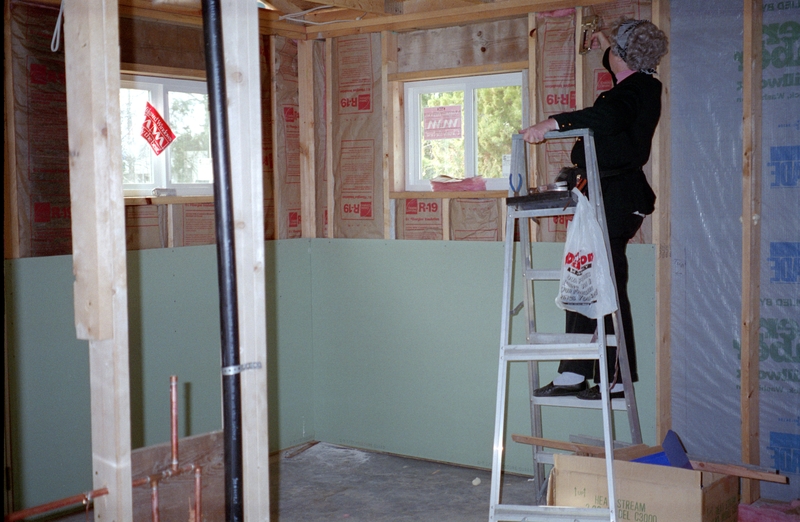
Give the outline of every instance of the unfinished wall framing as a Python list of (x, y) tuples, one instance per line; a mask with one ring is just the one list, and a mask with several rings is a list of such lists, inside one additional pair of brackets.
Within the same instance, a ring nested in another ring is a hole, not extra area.
[[(607, 84), (594, 53), (577, 59), (575, 44), (581, 17), (597, 13), (606, 21), (622, 16), (652, 19), (669, 34), (670, 12), (667, 0), (633, 0), (573, 7), (574, 2), (546, 2), (547, 12), (536, 12), (537, 3), (509, 0), (501, 6), (489, 4), (441, 11), (435, 15), (410, 13), (384, 20), (374, 18), (317, 28), (302, 28), (259, 12), (261, 137), (263, 187), (258, 197), (265, 216), (257, 234), (247, 236), (249, 241), (311, 237), (442, 240), (502, 240), (504, 190), (475, 193), (411, 193), (404, 186), (403, 82), (517, 70), (527, 72), (530, 123), (554, 113), (588, 105)], [(7, 258), (69, 254), (74, 238), (69, 231), (74, 219), (67, 191), (66, 75), (63, 54), (49, 52), (46, 39), (35, 41), (20, 32), (27, 24), (45, 35), (54, 25), (56, 2), (47, 0), (40, 9), (23, 3), (6, 2), (6, 92), (14, 95), (6, 97), (6, 151), (4, 252)], [(742, 406), (742, 452), (746, 461), (758, 462), (758, 278), (758, 211), (760, 179), (760, 69), (758, 65), (762, 2), (745, 2), (745, 58), (753, 66), (745, 76), (745, 122), (743, 215)], [(143, 9), (140, 2), (124, 2), (119, 7), (121, 40), (149, 45), (121, 46), (123, 72), (193, 78), (203, 77), (202, 49), (197, 49), (198, 11), (190, 8)], [(657, 245), (657, 389), (659, 438), (672, 426), (671, 326), (671, 122), (662, 117), (647, 172), (659, 198), (658, 207), (635, 241)], [(126, 243), (127, 249), (162, 248), (213, 243), (213, 202), (210, 198), (142, 199), (125, 200)], [(543, 151), (531, 150), (531, 163), (537, 165), (536, 185), (552, 179), (569, 151), (549, 143)], [(567, 224), (549, 223), (538, 231), (540, 241), (561, 241)], [(669, 54), (658, 69), (665, 85), (663, 115), (670, 112)], [(757, 483), (748, 486), (747, 501), (756, 500), (758, 495)], [(171, 39), (157, 38), (153, 34), (171, 34)]]

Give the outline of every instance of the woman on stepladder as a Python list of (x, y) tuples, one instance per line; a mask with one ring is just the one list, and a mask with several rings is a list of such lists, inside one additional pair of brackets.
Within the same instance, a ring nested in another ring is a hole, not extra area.
[[(645, 216), (653, 212), (656, 197), (647, 181), (642, 168), (649, 159), (652, 139), (660, 117), (662, 84), (653, 76), (660, 59), (667, 53), (668, 41), (666, 35), (651, 22), (644, 20), (622, 19), (612, 27), (610, 40), (600, 31), (593, 36), (592, 45), (604, 51), (603, 65), (612, 74), (613, 88), (600, 94), (591, 108), (555, 115), (524, 130), (522, 138), (531, 143), (542, 143), (545, 132), (589, 128), (593, 130), (613, 264), (618, 292), (621, 317), (632, 381), (638, 381), (633, 325), (627, 291), (628, 265), (626, 254), (627, 243), (636, 234)], [(534, 391), (534, 396), (545, 397), (576, 395), (580, 399), (599, 400), (601, 396), (599, 386), (588, 387), (589, 378), (599, 383), (599, 362), (592, 360), (565, 360), (560, 362), (557, 377), (550, 383)], [(566, 333), (595, 333), (597, 321), (574, 312), (566, 311)], [(608, 374), (612, 380), (611, 398), (624, 397), (622, 384), (617, 378), (615, 348), (610, 346), (608, 357)], [(583, 142), (579, 138), (571, 152), (571, 161), (582, 169), (586, 166)], [(606, 331), (613, 332), (612, 316), (605, 316)]]

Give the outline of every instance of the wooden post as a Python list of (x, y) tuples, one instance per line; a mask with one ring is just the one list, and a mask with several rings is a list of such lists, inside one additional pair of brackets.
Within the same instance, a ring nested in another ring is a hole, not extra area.
[(399, 82), (388, 80), (389, 75), (397, 72), (397, 66), (398, 54), (396, 33), (384, 30), (381, 34), (381, 58), (383, 129), (383, 160), (382, 165), (383, 179), (384, 239), (394, 239), (391, 234), (393, 227), (391, 221), (393, 200), (389, 197), (390, 191), (397, 191), (398, 177), (402, 179), (403, 171), (396, 168), (396, 159), (398, 154), (402, 155), (402, 149), (396, 147), (404, 142), (398, 138), (402, 135), (400, 108), (399, 102), (400, 98), (399, 91), (401, 87)]
[[(762, 0), (744, 0), (743, 85), (743, 116), (742, 125), (743, 141), (742, 212), (742, 298), (741, 321), (741, 369), (742, 463), (758, 465), (760, 461), (759, 394), (760, 262), (761, 166), (761, 123), (762, 41)], [(742, 503), (749, 504), (760, 498), (760, 482), (746, 478), (742, 483)]]
[(332, 70), (333, 64), (332, 51), (333, 39), (325, 39), (325, 85), (326, 97), (325, 101), (326, 105), (326, 139), (325, 143), (326, 153), (326, 159), (325, 163), (327, 186), (326, 194), (327, 196), (327, 222), (326, 226), (328, 238), (334, 238), (334, 219), (336, 207), (335, 196), (335, 183), (333, 171), (333, 111), (334, 107), (333, 98), (333, 91)]
[(5, 125), (4, 144), (4, 259), (15, 259), (20, 257), (19, 216), (17, 188), (17, 175), (15, 130), (13, 74), (13, 63), (11, 47), (11, 25), (10, 2), (4, 2), (4, 65), (4, 102), (4, 119)]
[(300, 177), (301, 233), (303, 238), (316, 238), (316, 188), (315, 149), (315, 116), (313, 46), (314, 40), (301, 40), (297, 42), (298, 48), (298, 67), (299, 115)]
[[(528, 83), (522, 88), (527, 88), (528, 109), (527, 121), (524, 114), (522, 125), (524, 129), (541, 121), (542, 112), (540, 108), (538, 88), (540, 74), (539, 67), (538, 22), (536, 13), (528, 13)], [(539, 184), (535, 174), (540, 168), (540, 161), (544, 161), (539, 147), (532, 146), (527, 148), (528, 175), (528, 186), (533, 187)], [(541, 238), (537, 220), (533, 220), (534, 226), (529, 227), (529, 238), (532, 243)], [(507, 221), (507, 208), (503, 208), (504, 212), (502, 223)], [(505, 242), (506, 227), (503, 225), (501, 236)]]
[(108, 488), (109, 494), (95, 500), (95, 517), (99, 520), (132, 520), (127, 295), (125, 228), (122, 182), (119, 96), (120, 82), (118, 13), (116, 0), (67, 0), (64, 4), (65, 55), (67, 91), (70, 178), (76, 330), (78, 338), (89, 340), (93, 471), (93, 489)]
[[(658, 198), (655, 211), (652, 217), (653, 231), (653, 240), (656, 250), (656, 430), (656, 441), (662, 441), (671, 427), (671, 247), (671, 203), (670, 118), (662, 117), (656, 130), (651, 156), (652, 174), (652, 181)], [(662, 100), (662, 115), (668, 115), (670, 111), (670, 53), (661, 59), (657, 74), (662, 80), (663, 85)], [(665, 0), (655, 0), (652, 5), (652, 20), (665, 34), (670, 35), (669, 1)]]
[(277, 159), (279, 156), (279, 150), (278, 121), (279, 110), (278, 105), (278, 69), (277, 36), (271, 35), (269, 38), (269, 45), (268, 66), (270, 82), (270, 100), (271, 106), (270, 110), (273, 120), (271, 128), (272, 136), (273, 178), (273, 189), (275, 234), (274, 235), (274, 240), (285, 239), (281, 237), (281, 216), (283, 213), (283, 184), (279, 181), (277, 169)]
[(267, 348), (265, 286), (265, 253), (263, 202), (263, 177), (261, 147), (261, 119), (252, 115), (260, 115), (260, 81), (258, 35), (258, 10), (256, 2), (243, 2), (239, 0), (223, 0), (221, 4), (228, 105), (232, 198), (235, 227), (235, 246), (240, 352), (240, 364), (261, 363), (261, 368), (244, 370), (241, 374), (242, 435), (244, 520), (269, 520), (269, 456), (267, 412)]
[[(576, 6), (575, 24), (574, 47), (575, 79), (575, 88), (576, 110), (581, 110), (587, 105), (584, 99), (586, 90), (584, 84), (586, 75), (584, 69), (585, 61), (580, 53), (582, 37), (582, 26), (584, 18), (584, 7)], [(593, 94), (590, 90), (589, 95)], [(589, 104), (593, 103), (590, 99)]]

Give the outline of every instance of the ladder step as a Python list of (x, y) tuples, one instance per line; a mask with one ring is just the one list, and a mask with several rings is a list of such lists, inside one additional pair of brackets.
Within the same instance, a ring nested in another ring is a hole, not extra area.
[[(531, 397), (531, 402), (540, 406), (560, 406), (570, 408), (586, 408), (594, 410), (599, 410), (603, 408), (603, 401), (589, 401), (575, 397)], [(611, 399), (611, 410), (627, 411), (628, 407), (625, 403), (625, 399)]]
[(497, 504), (490, 515), (489, 522), (499, 522), (503, 521), (512, 522), (598, 522), (602, 521), (609, 522), (611, 516), (609, 509), (564, 507), (556, 506), (530, 506)]
[[(597, 341), (592, 334), (575, 334), (536, 332), (531, 331), (528, 344), (540, 346), (549, 344), (558, 346), (570, 344), (597, 344)], [(616, 337), (611, 333), (606, 336), (606, 346), (617, 346)]]
[(515, 219), (551, 217), (566, 215), (573, 215), (575, 212), (575, 206), (564, 209), (560, 208), (540, 209), (524, 210), (515, 208), (513, 205), (509, 205), (507, 212), (509, 217)]
[(547, 361), (562, 360), (599, 359), (599, 345), (596, 343), (570, 343), (555, 345), (550, 344), (542, 345), (507, 345), (502, 347), (500, 355), (502, 360), (509, 361)]
[[(602, 409), (602, 401), (598, 400), (587, 400), (579, 399), (574, 396), (566, 396), (564, 397), (531, 397), (532, 403), (543, 406), (571, 407), (589, 409)], [(611, 409), (618, 411), (627, 411), (626, 402), (624, 398), (611, 399)]]
[(561, 271), (558, 269), (553, 269), (549, 270), (543, 269), (531, 269), (525, 271), (524, 275), (527, 280), (534, 281), (556, 281), (560, 280), (561, 275)]

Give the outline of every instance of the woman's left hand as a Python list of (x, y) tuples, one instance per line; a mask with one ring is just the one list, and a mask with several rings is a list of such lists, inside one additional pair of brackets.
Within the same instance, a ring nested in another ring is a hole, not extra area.
[(523, 139), (528, 142), (537, 144), (545, 141), (545, 133), (552, 131), (558, 130), (558, 123), (553, 118), (548, 118), (522, 131)]

